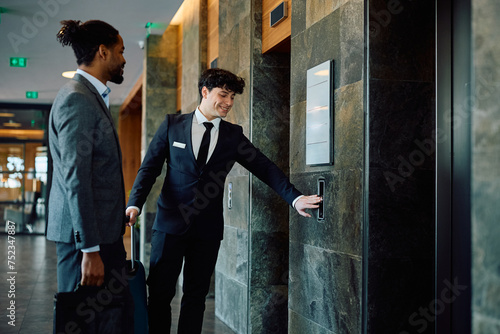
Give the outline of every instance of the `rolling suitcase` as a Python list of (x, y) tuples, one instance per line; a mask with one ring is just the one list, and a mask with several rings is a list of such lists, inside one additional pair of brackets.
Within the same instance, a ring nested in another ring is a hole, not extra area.
[(148, 334), (148, 324), (147, 301), (146, 287), (145, 270), (143, 265), (140, 261), (136, 260), (135, 238), (134, 227), (131, 227), (131, 260), (127, 261), (127, 265), (129, 269), (129, 286), (134, 302), (134, 334)]

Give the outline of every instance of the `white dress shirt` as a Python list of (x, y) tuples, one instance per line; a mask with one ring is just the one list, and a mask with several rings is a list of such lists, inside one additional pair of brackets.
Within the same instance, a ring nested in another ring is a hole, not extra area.
[[(195, 117), (193, 117), (192, 130), (191, 132), (192, 136), (192, 145), (193, 151), (195, 158), (197, 158), (201, 144), (202, 139), (205, 132), (207, 128), (202, 124), (205, 122), (209, 122), (199, 109), (198, 107), (195, 112)], [(214, 125), (211, 130), (211, 137), (209, 149), (207, 157), (207, 163), (213, 153), (218, 140), (219, 130), (221, 120), (220, 118), (216, 118), (210, 122)]]
[(105, 85), (99, 80), (90, 74), (80, 69), (77, 69), (76, 72), (84, 77), (95, 87), (98, 92), (102, 96), (107, 107), (109, 108), (109, 94), (111, 91), (111, 89)]

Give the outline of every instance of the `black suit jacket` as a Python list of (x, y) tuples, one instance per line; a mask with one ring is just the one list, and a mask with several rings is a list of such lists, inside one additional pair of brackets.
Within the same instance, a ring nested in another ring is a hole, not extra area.
[(236, 161), (272, 188), (290, 205), (301, 194), (278, 167), (256, 148), (245, 136), (241, 127), (222, 120), (220, 124), (217, 144), (213, 153), (206, 165), (199, 170), (192, 148), (191, 131), (194, 113), (167, 116), (154, 136), (139, 170), (130, 195), (128, 206), (142, 207), (157, 177), (161, 172), (164, 163), (167, 162), (167, 172), (161, 192), (157, 202), (157, 213), (153, 228), (169, 234), (179, 235), (184, 233), (195, 224), (201, 235), (207, 238), (223, 238), (223, 200), (225, 179)]

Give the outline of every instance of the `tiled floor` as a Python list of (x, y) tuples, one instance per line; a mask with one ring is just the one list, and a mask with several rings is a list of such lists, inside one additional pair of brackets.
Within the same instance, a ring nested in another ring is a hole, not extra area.
[[(15, 243), (9, 244), (8, 234), (0, 234), (0, 253), (2, 257), (0, 261), (0, 333), (4, 334), (19, 333), (25, 334), (52, 333), (53, 303), (53, 295), (57, 289), (56, 276), (56, 255), (54, 243), (46, 241), (45, 236), (21, 235), (15, 235)], [(235, 333), (214, 316), (214, 299), (207, 299), (204, 324), (203, 334), (213, 333), (222, 334), (230, 334)], [(15, 268), (10, 270), (8, 260), (9, 252), (9, 246), (15, 246)], [(15, 326), (9, 325), (10, 320), (8, 316), (12, 312), (7, 309), (11, 302), (15, 302)], [(173, 303), (173, 319), (178, 318), (178, 308), (180, 304), (180, 297), (176, 297)], [(8, 280), (11, 276), (15, 276), (15, 284), (11, 285)], [(175, 319), (170, 333), (176, 333)], [(13, 271), (17, 274), (8, 274)]]

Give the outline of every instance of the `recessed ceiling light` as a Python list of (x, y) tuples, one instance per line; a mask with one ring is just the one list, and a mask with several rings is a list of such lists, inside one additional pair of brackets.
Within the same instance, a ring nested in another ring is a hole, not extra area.
[(8, 122), (2, 124), (6, 127), (21, 127), (21, 123), (17, 123), (11, 120)]
[(73, 78), (76, 73), (76, 71), (66, 71), (62, 73), (62, 76), (66, 78), (71, 78), (69, 79)]

